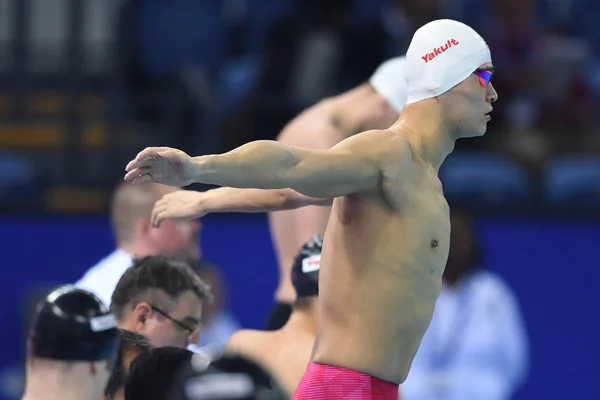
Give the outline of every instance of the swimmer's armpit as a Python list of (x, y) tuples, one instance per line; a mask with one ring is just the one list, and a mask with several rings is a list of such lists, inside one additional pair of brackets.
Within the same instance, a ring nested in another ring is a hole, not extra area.
[(196, 157), (196, 161), (201, 175), (197, 177), (197, 181), (216, 185), (238, 188), (276, 189), (290, 188), (311, 198), (333, 198), (359, 192), (376, 190), (380, 182), (381, 172), (377, 155), (369, 151), (373, 144), (357, 135), (342, 142), (330, 150), (308, 150), (286, 145), (273, 141), (254, 141), (225, 154)]

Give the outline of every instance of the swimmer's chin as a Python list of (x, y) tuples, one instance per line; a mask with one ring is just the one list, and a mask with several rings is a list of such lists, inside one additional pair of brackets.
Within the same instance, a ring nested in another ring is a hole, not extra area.
[(468, 137), (480, 137), (485, 135), (487, 131), (487, 124), (485, 124), (482, 128), (477, 130), (473, 130), (473, 134)]

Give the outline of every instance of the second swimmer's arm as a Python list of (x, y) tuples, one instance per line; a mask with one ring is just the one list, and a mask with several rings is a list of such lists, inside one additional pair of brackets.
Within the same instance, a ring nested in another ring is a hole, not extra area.
[(225, 154), (195, 157), (197, 175), (195, 181), (223, 186), (238, 188), (278, 189), (290, 188), (310, 197), (317, 198), (334, 198), (357, 192), (372, 190), (379, 184), (380, 172), (375, 160), (359, 155), (354, 149), (360, 144), (356, 136), (347, 140), (330, 150), (308, 150), (286, 145), (273, 141), (257, 141), (249, 143)]
[(283, 210), (290, 210), (311, 205), (320, 206), (328, 206), (332, 204), (332, 199), (324, 198), (312, 198), (290, 189), (276, 189), (272, 190), (254, 189), (244, 189), (224, 187), (210, 190), (199, 195), (198, 200), (201, 204), (201, 208), (207, 213), (224, 212), (254, 213), (278, 211)]
[(225, 188), (225, 187), (202, 192), (180, 190), (167, 194), (156, 203), (152, 212), (153, 226), (158, 227), (164, 220), (183, 220), (200, 218), (210, 213), (221, 212), (230, 212), (251, 213), (270, 212), (284, 210), (291, 210), (310, 205), (324, 206), (332, 204), (332, 199), (321, 199), (311, 198), (289, 189), (280, 189), (270, 190)]

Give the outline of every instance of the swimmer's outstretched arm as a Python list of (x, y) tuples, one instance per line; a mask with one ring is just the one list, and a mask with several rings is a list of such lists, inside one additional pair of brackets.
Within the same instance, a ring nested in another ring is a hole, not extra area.
[(297, 209), (308, 205), (325, 206), (331, 205), (333, 199), (312, 198), (290, 189), (276, 189), (272, 190), (252, 189), (240, 189), (223, 187), (202, 192), (182, 190), (167, 194), (155, 204), (152, 214), (153, 225), (157, 227), (165, 220), (173, 219), (180, 220), (196, 219), (210, 213), (221, 212), (255, 213)]
[(315, 198), (334, 198), (354, 193), (372, 191), (378, 189), (382, 174), (380, 163), (380, 153), (374, 131), (356, 135), (343, 141), (330, 150), (307, 150), (272, 141), (257, 141), (249, 143), (225, 154), (203, 156), (192, 158), (180, 150), (168, 148), (148, 148), (139, 153), (137, 157), (127, 165), (125, 179), (135, 183), (154, 182), (177, 186), (185, 186), (195, 182), (238, 188), (277, 189), (290, 188), (307, 196)]

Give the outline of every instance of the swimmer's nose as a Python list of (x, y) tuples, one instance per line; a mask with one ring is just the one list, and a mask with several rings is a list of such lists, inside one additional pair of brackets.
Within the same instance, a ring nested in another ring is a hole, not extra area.
[(487, 96), (488, 94), (488, 101), (491, 103), (493, 103), (497, 101), (498, 99), (498, 94), (492, 84), (490, 82), (487, 87), (488, 91)]

